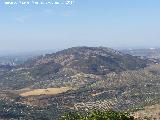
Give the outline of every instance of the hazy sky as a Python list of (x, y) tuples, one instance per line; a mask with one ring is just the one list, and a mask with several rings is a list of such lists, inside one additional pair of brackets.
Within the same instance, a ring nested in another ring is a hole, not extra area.
[[(15, 1), (13, 0), (1, 0), (0, 5), (0, 53), (5, 52), (29, 51), (55, 49), (60, 49), (67, 48), (73, 46), (95, 46), (118, 47), (160, 47), (160, 0), (75, 0), (74, 4), (69, 6), (65, 5), (29, 5), (28, 7), (20, 5), (11, 7), (11, 8), (4, 4), (4, 1)], [(62, 0), (44, 0), (47, 1), (58, 1), (62, 2)], [(32, 0), (22, 0), (25, 1), (34, 1)], [(36, 0), (39, 1), (45, 1), (43, 0)]]

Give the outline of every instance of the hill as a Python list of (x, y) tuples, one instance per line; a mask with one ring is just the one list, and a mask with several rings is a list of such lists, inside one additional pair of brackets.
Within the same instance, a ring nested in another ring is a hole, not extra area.
[(1, 109), (0, 112), (0, 116), (5, 117), (8, 113), (10, 117), (14, 116), (16, 118), (22, 117), (24, 119), (41, 119), (39, 117), (50, 120), (54, 119), (61, 113), (65, 111), (84, 111), (89, 110), (95, 108), (105, 110), (111, 109), (118, 110), (126, 110), (143, 108), (144, 106), (156, 103), (160, 97), (160, 68), (158, 64), (152, 65), (148, 65), (149, 61), (128, 54), (124, 54), (118, 51), (109, 48), (99, 47), (75, 47), (60, 51), (52, 54), (48, 54), (44, 56), (39, 56), (33, 59), (28, 60), (23, 64), (16, 66), (8, 70), (1, 71), (0, 78), (1, 98), (0, 105)]
[(55, 67), (56, 68), (54, 72), (58, 72), (62, 67), (72, 68), (85, 73), (102, 75), (106, 74), (110, 72), (118, 72), (126, 70), (134, 70), (140, 68), (146, 67), (146, 62), (136, 57), (134, 57), (128, 54), (123, 54), (119, 52), (109, 48), (99, 47), (73, 47), (75, 48), (71, 48), (61, 51), (60, 51), (54, 54), (50, 54), (43, 56), (42, 56), (34, 61), (29, 61), (24, 64), (25, 67), (41, 67), (41, 65), (51, 65)]
[[(3, 84), (2, 88), (6, 86), (7, 87), (8, 85), (9, 89), (21, 89), (34, 84), (43, 84), (42, 86), (45, 87), (43, 83), (45, 81), (55, 80), (54, 83), (55, 81), (54, 87), (65, 81), (66, 82), (67, 82), (71, 79), (67, 79), (72, 76), (72, 77), (78, 73), (81, 74), (89, 74), (93, 76), (96, 75), (105, 75), (112, 72), (116, 72), (116, 73), (128, 70), (134, 70), (146, 67), (147, 65), (147, 61), (145, 61), (136, 57), (134, 57), (130, 55), (123, 54), (119, 52), (112, 49), (101, 47), (73, 47), (75, 48), (71, 48), (52, 54), (48, 54), (44, 56), (40, 56), (30, 60), (21, 65), (19, 65), (15, 68), (1, 75), (1, 83)], [(48, 85), (50, 86), (45, 86), (47, 87), (51, 87), (53, 85)], [(38, 86), (38, 88), (41, 88), (41, 86)], [(58, 82), (59, 84), (56, 83)]]

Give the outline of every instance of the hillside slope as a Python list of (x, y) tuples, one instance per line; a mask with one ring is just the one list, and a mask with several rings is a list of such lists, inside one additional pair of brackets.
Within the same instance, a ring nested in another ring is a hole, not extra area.
[(128, 110), (133, 109), (140, 109), (149, 104), (153, 104), (159, 101), (160, 95), (160, 65), (156, 65), (148, 66), (148, 61), (129, 55), (123, 54), (117, 51), (108, 48), (98, 47), (76, 47), (74, 48), (70, 48), (56, 53), (38, 57), (28, 61), (21, 65), (17, 66), (12, 69), (1, 72), (0, 77), (0, 90), (1, 88), (0, 97), (0, 118), (3, 117), (9, 116), (10, 118), (14, 117), (18, 119), (21, 117), (25, 120), (26, 119), (32, 120), (41, 118), (50, 120), (54, 119), (61, 113), (65, 111), (73, 111), (77, 110), (84, 111), (95, 108), (100, 109)]
[[(39, 88), (57, 86), (64, 86), (63, 82), (65, 82), (72, 81), (71, 77), (72, 77), (78, 74), (79, 73), (81, 77), (85, 74), (92, 76), (91, 78), (89, 77), (84, 81), (88, 82), (93, 81), (93, 77), (93, 76), (100, 75), (105, 75), (112, 72), (116, 72), (116, 73), (128, 70), (135, 70), (146, 67), (147, 65), (147, 61), (145, 61), (136, 57), (134, 57), (130, 55), (123, 54), (119, 52), (112, 49), (101, 47), (73, 47), (75, 48), (71, 48), (52, 54), (48, 54), (44, 56), (40, 56), (36, 58), (29, 60), (23, 64), (14, 68), (8, 72), (4, 73), (0, 76), (0, 83), (1, 88), (8, 89), (21, 89), (30, 86), (34, 86), (35, 83)], [(46, 81), (51, 84), (49, 86), (45, 86), (43, 82), (47, 82)], [(69, 84), (73, 84), (73, 82), (69, 82)], [(54, 83), (52, 82), (50, 81), (54, 81)], [(42, 84), (41, 86), (39, 85)]]

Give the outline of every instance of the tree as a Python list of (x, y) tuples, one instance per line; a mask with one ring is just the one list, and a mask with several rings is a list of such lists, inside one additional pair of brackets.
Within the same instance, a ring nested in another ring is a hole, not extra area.
[(66, 113), (57, 120), (134, 120), (134, 117), (131, 116), (127, 113), (115, 111), (106, 111), (95, 110), (91, 111), (85, 114), (82, 114), (75, 112)]

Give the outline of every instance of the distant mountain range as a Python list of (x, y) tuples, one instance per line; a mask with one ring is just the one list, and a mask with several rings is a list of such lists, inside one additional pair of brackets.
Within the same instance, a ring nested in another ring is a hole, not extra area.
[(146, 49), (130, 49), (122, 50), (122, 52), (136, 56), (146, 57), (147, 58), (151, 58), (160, 59), (160, 48), (150, 48)]

